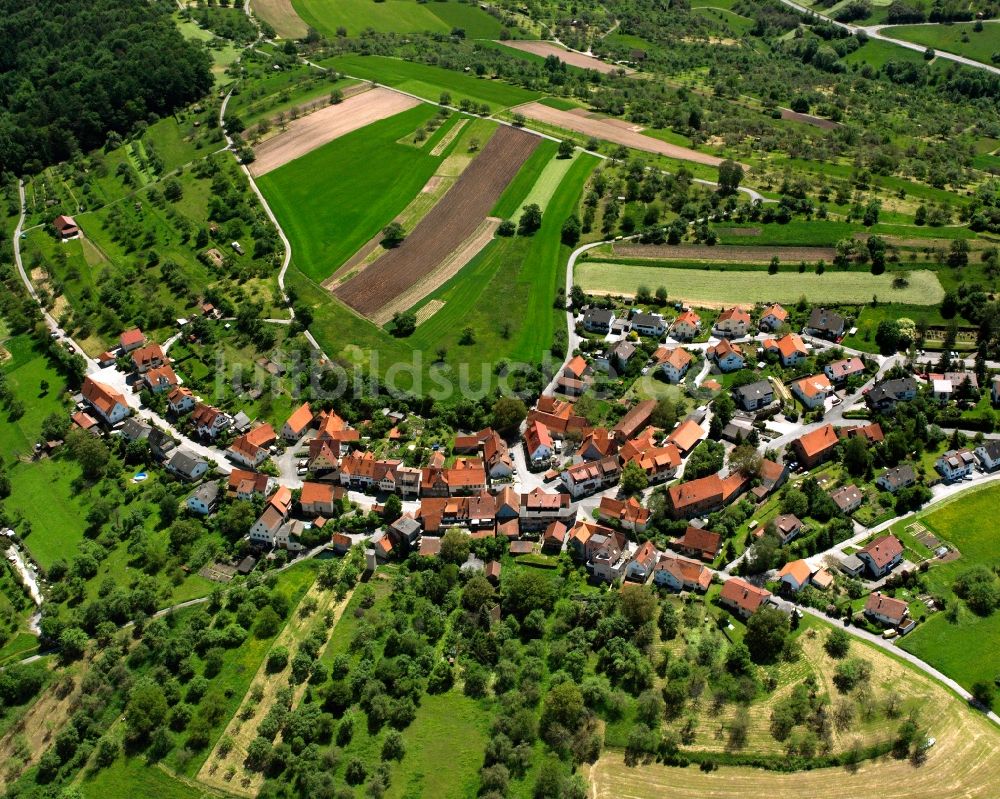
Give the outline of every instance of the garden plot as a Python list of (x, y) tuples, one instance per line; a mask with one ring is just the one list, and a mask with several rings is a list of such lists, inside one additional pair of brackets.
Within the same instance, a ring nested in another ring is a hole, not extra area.
[(416, 99), (383, 88), (373, 88), (292, 122), (285, 132), (264, 142), (254, 150), (255, 159), (250, 169), (255, 176), (263, 175), (314, 150), (331, 141), (380, 120), (390, 117), (419, 105)]
[(340, 299), (363, 315), (375, 318), (380, 310), (426, 278), (479, 229), (505, 188), (538, 145), (539, 138), (513, 128), (501, 127), (477, 157), (435, 207), (426, 215), (402, 244), (382, 257), (362, 272), (337, 288), (335, 293)]

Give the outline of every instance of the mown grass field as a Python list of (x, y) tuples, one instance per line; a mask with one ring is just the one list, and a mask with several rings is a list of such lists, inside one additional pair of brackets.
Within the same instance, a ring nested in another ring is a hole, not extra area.
[(576, 158), (561, 159), (553, 157), (556, 149), (555, 143), (546, 140), (539, 148), (545, 154), (538, 159), (538, 163), (534, 163), (534, 156), (521, 169), (517, 179), (525, 178), (532, 181), (526, 197), (522, 191), (517, 192), (523, 199), (512, 208), (510, 203), (501, 205), (506, 199), (502, 197), (496, 212), (500, 216), (514, 219), (519, 216), (523, 208), (530, 204), (537, 204), (544, 213)]
[(867, 43), (840, 59), (847, 64), (867, 64), (876, 69), (880, 69), (888, 62), (921, 64), (925, 62), (921, 53), (887, 42), (874, 39), (869, 39)]
[(369, 0), (293, 0), (292, 5), (303, 20), (322, 33), (332, 37), (340, 27), (346, 28), (348, 35), (355, 36), (368, 27), (380, 32), (410, 33), (424, 31), (447, 33), (454, 28), (462, 28), (468, 38), (497, 38), (501, 27), (500, 22), (480, 9), (477, 5), (469, 5), (452, 2), (419, 3), (414, 0), (384, 0), (375, 4)]
[(827, 271), (823, 274), (788, 272), (769, 275), (761, 271), (734, 271), (719, 269), (690, 269), (653, 266), (640, 266), (584, 261), (576, 265), (574, 279), (585, 291), (615, 294), (635, 294), (641, 285), (653, 289), (665, 285), (671, 298), (686, 300), (693, 303), (770, 302), (795, 303), (800, 297), (832, 303), (862, 303), (870, 301), (875, 294), (881, 302), (895, 302), (929, 306), (939, 302), (945, 295), (935, 273), (928, 270), (914, 270), (906, 273), (909, 286), (899, 289), (893, 288), (893, 274), (873, 275), (869, 273)]
[[(50, 365), (45, 355), (38, 352), (31, 337), (27, 335), (18, 335), (0, 343), (1, 347), (10, 353), (10, 359), (0, 364), (0, 368), (13, 395), (24, 407), (24, 415), (15, 420), (6, 411), (0, 410), (0, 457), (8, 463), (18, 455), (30, 453), (39, 434), (43, 420), (51, 413), (62, 412), (65, 408), (64, 396), (65, 381)], [(42, 391), (42, 381), (48, 382), (48, 388)]]
[(957, 23), (946, 25), (909, 25), (893, 26), (882, 32), (884, 35), (922, 45), (937, 50), (941, 50), (960, 55), (988, 64), (992, 63), (991, 56), (1000, 50), (1000, 22), (983, 21), (983, 29), (977, 33), (974, 29), (974, 23)]
[(894, 303), (873, 307), (869, 305), (862, 309), (855, 322), (857, 333), (846, 337), (843, 343), (848, 347), (874, 353), (880, 352), (875, 337), (879, 323), (884, 320), (895, 320), (901, 318), (910, 318), (917, 322), (924, 321), (931, 325), (943, 325), (948, 323), (940, 314), (939, 308), (934, 305), (903, 305)]
[(258, 183), (291, 242), (295, 265), (313, 280), (322, 281), (403, 210), (429, 179), (442, 158), (429, 155), (430, 148), (418, 148), (397, 142), (434, 117), (434, 108), (420, 106), (341, 137), (259, 178)]
[(380, 56), (346, 55), (324, 60), (320, 65), (357, 78), (375, 81), (421, 97), (433, 103), (438, 103), (442, 92), (449, 92), (454, 105), (465, 99), (478, 103), (486, 103), (493, 110), (512, 107), (538, 98), (540, 94), (509, 84), (429, 65)]
[[(949, 621), (945, 613), (937, 613), (901, 641), (901, 646), (950, 676), (967, 689), (978, 680), (993, 681), (1000, 671), (1000, 666), (995, 655), (1000, 649), (1000, 611), (984, 618), (973, 614), (953, 592), (954, 582), (960, 574), (975, 565), (982, 565), (995, 570), (1000, 564), (1000, 550), (997, 546), (996, 531), (996, 512), (1000, 498), (1000, 487), (993, 485), (960, 494), (957, 498), (919, 517), (919, 521), (941, 539), (955, 546), (962, 555), (959, 559), (943, 563), (933, 563), (926, 576), (931, 592), (944, 595), (950, 604), (959, 604), (961, 609), (956, 622)], [(913, 520), (898, 523), (899, 528), (907, 527)], [(994, 701), (994, 710), (1000, 709), (1000, 698)]]
[[(310, 329), (329, 356), (360, 357), (364, 366), (383, 374), (394, 364), (409, 364), (412, 368), (396, 377), (396, 387), (410, 391), (418, 378), (425, 392), (438, 385), (429, 381), (435, 373), (452, 380), (462, 370), (469, 374), (468, 384), (472, 390), (494, 383), (493, 366), (501, 359), (538, 364), (552, 343), (553, 332), (563, 319), (553, 306), (556, 287), (562, 283), (569, 248), (560, 243), (560, 229), (564, 218), (575, 212), (587, 178), (598, 162), (592, 156), (578, 156), (548, 205), (540, 231), (528, 238), (495, 239), (453, 278), (419, 304), (414, 310), (435, 299), (445, 305), (420, 325), (412, 336), (401, 340), (352, 313), (315, 282), (294, 268), (287, 278), (303, 302), (313, 307), (315, 319)], [(473, 328), (474, 344), (458, 345), (465, 327)], [(509, 199), (518, 208), (531, 186), (523, 184), (523, 196)], [(432, 364), (441, 348), (445, 350), (444, 366)]]
[(58, 559), (71, 559), (75, 553), (76, 547), (83, 539), (85, 527), (85, 511), (84, 497), (74, 488), (73, 483), (80, 475), (80, 467), (72, 460), (59, 458), (41, 460), (35, 463), (17, 463), (9, 469), (12, 493), (5, 503), (6, 510), (19, 514), (31, 523), (31, 531), (24, 539), (24, 543), (41, 566), (47, 568)]

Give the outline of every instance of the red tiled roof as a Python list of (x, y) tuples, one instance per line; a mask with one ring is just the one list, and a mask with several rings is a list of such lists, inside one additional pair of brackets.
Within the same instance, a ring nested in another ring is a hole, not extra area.
[(102, 413), (106, 415), (110, 414), (117, 404), (127, 405), (124, 396), (110, 387), (87, 376), (84, 381), (82, 388), (82, 396)]
[(674, 541), (675, 546), (682, 549), (699, 551), (704, 555), (708, 555), (714, 558), (721, 547), (721, 534), (704, 529), (688, 526), (683, 535)]
[(797, 446), (807, 458), (812, 458), (829, 450), (839, 442), (833, 425), (827, 424), (796, 439)]
[(124, 347), (130, 347), (137, 344), (141, 344), (145, 339), (144, 335), (140, 328), (134, 328), (120, 334), (120, 344)]
[(285, 423), (291, 430), (295, 434), (300, 434), (312, 423), (313, 415), (309, 403), (304, 403), (292, 413)]
[(876, 591), (869, 595), (865, 607), (865, 612), (876, 613), (898, 624), (904, 620), (908, 612), (908, 606), (906, 602), (885, 595)]
[(769, 591), (755, 586), (739, 578), (732, 578), (726, 581), (720, 594), (720, 598), (734, 604), (738, 607), (752, 614), (772, 595)]
[(809, 581), (811, 574), (811, 568), (805, 560), (799, 559), (785, 564), (777, 575), (779, 580), (787, 575), (793, 577), (799, 586), (805, 585)]
[(333, 501), (334, 497), (334, 486), (330, 483), (305, 482), (302, 486), (300, 497), (300, 503), (304, 505), (318, 503), (328, 503)]
[(895, 536), (889, 535), (878, 537), (860, 551), (868, 554), (879, 569), (881, 569), (896, 557), (902, 554), (903, 550), (902, 544)]
[(688, 419), (683, 422), (668, 435), (667, 441), (676, 445), (679, 450), (686, 452), (693, 448), (700, 440), (706, 436), (704, 429), (696, 422), (692, 419)]
[(832, 386), (825, 374), (818, 374), (800, 379), (793, 384), (800, 393), (807, 397), (812, 398), (820, 395), (832, 391)]

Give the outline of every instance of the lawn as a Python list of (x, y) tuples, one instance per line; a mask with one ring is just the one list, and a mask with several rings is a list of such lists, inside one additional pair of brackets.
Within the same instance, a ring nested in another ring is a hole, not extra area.
[(985, 21), (982, 26), (983, 30), (976, 32), (973, 23), (957, 23), (946, 25), (909, 25), (893, 26), (883, 31), (884, 35), (967, 57), (988, 64), (992, 63), (991, 56), (1000, 50), (1000, 22)]
[[(494, 382), (493, 367), (500, 359), (538, 364), (551, 346), (556, 325), (563, 325), (563, 318), (552, 305), (557, 286), (561, 285), (569, 249), (560, 242), (560, 229), (565, 218), (575, 212), (586, 181), (598, 160), (590, 156), (577, 156), (543, 216), (542, 228), (532, 237), (497, 238), (454, 277), (418, 305), (415, 310), (434, 299), (445, 304), (406, 339), (395, 339), (382, 329), (354, 315), (308, 277), (291, 269), (288, 280), (303, 302), (313, 308), (315, 319), (310, 329), (330, 357), (358, 352), (378, 359), (371, 362), (372, 371), (383, 375), (392, 365), (406, 365), (406, 372), (396, 375), (395, 384), (401, 390), (412, 391), (418, 378), (426, 392), (428, 377), (443, 375), (445, 384), (454, 384), (453, 376), (465, 373), (469, 393)], [(474, 343), (459, 345), (465, 326), (473, 329)], [(432, 364), (440, 348), (445, 349), (445, 368)], [(454, 395), (444, 390), (441, 399), (454, 400)], [(521, 205), (522, 197), (510, 198), (515, 207)], [(370, 363), (363, 357), (364, 368)]]
[(80, 477), (80, 466), (74, 461), (63, 458), (46, 459), (33, 463), (17, 463), (10, 467), (11, 494), (4, 504), (10, 513), (18, 513), (31, 523), (31, 532), (24, 536), (24, 542), (33, 557), (45, 569), (59, 559), (71, 559), (77, 546), (83, 539), (86, 511), (82, 496), (72, 485)]
[(925, 321), (931, 325), (943, 325), (948, 322), (941, 317), (938, 306), (889, 304), (881, 304), (874, 307), (867, 305), (862, 309), (855, 322), (857, 333), (847, 336), (843, 342), (845, 346), (873, 353), (880, 352), (875, 337), (879, 323), (884, 320), (895, 320), (901, 318), (911, 318), (916, 322)]
[(923, 64), (925, 61), (921, 53), (887, 42), (874, 39), (869, 39), (864, 45), (840, 59), (847, 64), (867, 64), (877, 70), (889, 62)]
[(356, 78), (375, 81), (421, 97), (436, 104), (442, 92), (450, 93), (453, 105), (467, 99), (478, 104), (485, 103), (495, 110), (525, 103), (538, 98), (540, 94), (509, 84), (434, 66), (381, 56), (344, 55), (324, 60), (321, 65)]
[[(65, 381), (50, 365), (46, 356), (38, 352), (33, 339), (28, 335), (19, 335), (2, 342), (1, 347), (10, 353), (11, 358), (2, 364), (2, 371), (15, 398), (24, 404), (24, 414), (14, 421), (5, 410), (0, 410), (0, 457), (6, 462), (12, 461), (17, 455), (30, 453), (38, 437), (43, 420), (51, 413), (63, 412), (66, 406), (64, 399)], [(48, 382), (48, 388), (42, 391), (42, 381)]]
[(898, 289), (893, 287), (893, 274), (873, 275), (869, 273), (827, 271), (823, 274), (786, 272), (766, 276), (763, 272), (673, 268), (669, 267), (625, 265), (585, 261), (576, 265), (574, 280), (586, 291), (615, 294), (635, 294), (639, 287), (666, 286), (670, 297), (695, 303), (764, 302), (794, 303), (801, 297), (832, 303), (859, 303), (869, 301), (876, 294), (881, 301), (928, 305), (940, 302), (944, 292), (934, 272), (921, 270), (907, 272), (908, 287)]
[[(995, 654), (1000, 648), (1000, 611), (985, 618), (975, 615), (954, 595), (952, 587), (957, 576), (974, 565), (982, 565), (995, 570), (1000, 564), (1000, 551), (997, 547), (995, 516), (1000, 496), (1000, 487), (994, 485), (963, 492), (954, 499), (918, 517), (920, 522), (940, 539), (953, 545), (962, 555), (957, 560), (933, 564), (925, 576), (930, 592), (945, 596), (949, 604), (961, 604), (957, 620), (952, 623), (945, 613), (937, 613), (901, 641), (902, 647), (928, 662), (967, 688), (979, 680), (993, 681), (999, 672)], [(994, 709), (1000, 709), (1000, 700), (994, 700)], [(909, 520), (898, 525), (904, 527), (913, 522)]]
[(332, 37), (342, 27), (347, 29), (348, 35), (355, 36), (368, 27), (380, 32), (412, 33), (423, 32), (449, 33), (453, 28), (462, 28), (468, 38), (497, 38), (501, 25), (498, 20), (482, 11), (476, 6), (451, 2), (419, 3), (414, 0), (383, 0), (379, 3), (368, 0), (293, 0), (292, 5), (303, 20), (322, 33)]
[(259, 178), (258, 183), (291, 242), (295, 265), (313, 280), (322, 281), (403, 210), (433, 174), (441, 159), (420, 148), (397, 142), (434, 117), (434, 108), (419, 106), (343, 136)]

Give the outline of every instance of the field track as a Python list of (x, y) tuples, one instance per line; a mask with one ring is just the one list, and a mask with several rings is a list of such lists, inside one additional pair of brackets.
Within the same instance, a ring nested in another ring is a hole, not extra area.
[(308, 34), (308, 26), (298, 15), (292, 5), (291, 0), (252, 0), (251, 5), (254, 13), (262, 20), (270, 24), (278, 36), (286, 39), (303, 38)]
[(730, 245), (700, 246), (684, 245), (639, 245), (630, 244), (615, 244), (612, 249), (616, 257), (631, 258), (645, 258), (661, 260), (693, 260), (768, 263), (772, 256), (777, 256), (782, 263), (802, 261), (813, 262), (823, 259), (831, 262), (837, 253), (835, 248), (817, 247), (755, 247), (751, 246), (745, 247)]
[(536, 40), (510, 40), (498, 42), (507, 47), (543, 57), (552, 55), (570, 66), (593, 70), (600, 73), (608, 74), (620, 69), (624, 69), (626, 73), (635, 73), (634, 69), (623, 67), (608, 63), (597, 58), (580, 53), (569, 51), (551, 42)]
[(538, 137), (513, 128), (501, 127), (437, 205), (428, 213), (400, 246), (386, 254), (361, 273), (336, 289), (335, 294), (344, 302), (365, 316), (374, 317), (378, 311), (425, 278), (480, 227), (504, 190), (539, 143)]
[(530, 102), (513, 108), (511, 112), (523, 114), (526, 118), (557, 126), (628, 147), (677, 159), (716, 167), (725, 159), (646, 136), (636, 130), (630, 125), (619, 120), (593, 118), (588, 116), (549, 107), (536, 102)]
[(264, 142), (255, 148), (255, 161), (249, 168), (254, 176), (261, 176), (346, 134), (419, 105), (417, 100), (387, 89), (373, 88), (345, 99), (342, 103), (331, 105), (290, 123), (286, 131)]

